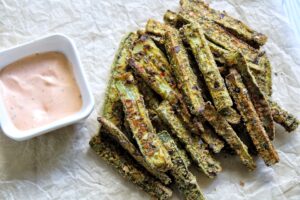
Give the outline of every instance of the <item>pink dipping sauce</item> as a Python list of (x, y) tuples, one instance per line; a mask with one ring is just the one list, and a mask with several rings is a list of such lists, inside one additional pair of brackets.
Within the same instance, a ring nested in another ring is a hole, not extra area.
[(45, 53), (35, 54), (21, 59), (11, 64), (10, 64), (0, 71), (0, 81), (2, 98), (11, 119), (16, 128), (22, 130), (26, 130), (39, 127), (61, 119), (79, 111), (82, 106), (82, 99), (80, 91), (73, 74), (71, 65), (70, 63), (64, 54), (57, 52), (47, 52)]

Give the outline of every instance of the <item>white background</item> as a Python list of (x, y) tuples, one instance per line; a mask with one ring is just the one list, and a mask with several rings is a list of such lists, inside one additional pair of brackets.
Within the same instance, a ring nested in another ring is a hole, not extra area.
[[(161, 20), (164, 12), (168, 9), (178, 10), (179, 6), (177, 0), (166, 0), (128, 1), (124, 0), (106, 1), (89, 0), (77, 1), (46, 0), (42, 1), (20, 0), (1, 0), (0, 5), (0, 50), (52, 33), (63, 33), (73, 38), (79, 50), (83, 65), (88, 76), (89, 82), (96, 100), (96, 108), (92, 115), (84, 122), (45, 135), (25, 142), (15, 142), (0, 133), (0, 199), (65, 199), (112, 199), (116, 200), (151, 199), (147, 195), (139, 190), (133, 185), (123, 179), (102, 161), (98, 159), (90, 149), (88, 143), (91, 136), (95, 134), (97, 113), (103, 102), (103, 97), (109, 76), (110, 67), (114, 53), (122, 36), (129, 31), (133, 31), (144, 25), (148, 18), (155, 18)], [(198, 179), (207, 199), (230, 200), (249, 199), (261, 199), (296, 200), (300, 199), (300, 141), (299, 130), (294, 133), (285, 133), (281, 127), (277, 127), (275, 145), (279, 153), (281, 162), (273, 167), (266, 167), (261, 159), (257, 160), (258, 169), (250, 174), (237, 158), (226, 158), (222, 155), (218, 156), (225, 170), (214, 180), (210, 180), (197, 172)], [(269, 55), (273, 67), (273, 75), (274, 87), (273, 98), (285, 108), (300, 118), (300, 48), (284, 14), (281, 0), (214, 0), (212, 6), (219, 9), (224, 9), (232, 15), (244, 21), (257, 30), (267, 35), (269, 39), (265, 49)]]

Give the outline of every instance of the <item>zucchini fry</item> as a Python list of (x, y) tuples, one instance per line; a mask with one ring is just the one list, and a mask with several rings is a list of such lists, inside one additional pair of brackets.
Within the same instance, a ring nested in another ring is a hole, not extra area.
[(171, 179), (164, 173), (154, 170), (151, 168), (149, 166), (145, 161), (144, 158), (136, 147), (131, 142), (123, 132), (119, 129), (111, 122), (103, 117), (98, 117), (98, 121), (102, 126), (107, 134), (108, 134), (120, 144), (134, 159), (150, 173), (160, 180), (163, 183), (167, 185), (171, 183)]
[(155, 110), (159, 105), (161, 100), (160, 99), (158, 95), (145, 83), (143, 79), (138, 76), (135, 76), (135, 78), (137, 82), (138, 89), (141, 93), (143, 96), (144, 101), (145, 105), (148, 110)]
[[(136, 41), (132, 51), (132, 56), (129, 60), (129, 64), (138, 75), (156, 92), (163, 98), (173, 103), (176, 103), (178, 98), (176, 93), (173, 88), (174, 86), (173, 80), (168, 70), (169, 65), (160, 51), (156, 46), (153, 41), (145, 36), (141, 36), (141, 39)], [(169, 82), (173, 83), (173, 87), (169, 83)], [(161, 63), (160, 60), (165, 60)]]
[[(214, 56), (214, 59), (219, 62), (223, 64), (226, 64), (226, 59), (224, 55), (235, 49), (239, 49), (239, 46), (241, 46), (245, 49), (247, 49), (247, 46), (243, 45), (243, 43), (239, 43), (235, 38), (232, 38), (232, 42), (230, 44), (223, 46), (217, 44), (210, 40), (205, 31), (203, 32), (206, 38), (209, 47)], [(164, 20), (168, 22), (170, 24), (178, 24), (175, 26), (181, 26), (184, 24), (189, 23), (187, 24), (198, 22), (198, 21), (188, 17), (188, 15), (181, 15), (169, 10), (165, 13), (164, 18)], [(250, 69), (256, 72), (262, 72), (264, 68), (264, 66), (260, 66), (256, 64), (254, 64), (254, 62), (256, 63), (257, 57), (260, 53), (258, 51), (254, 50), (255, 51), (253, 56), (250, 56), (251, 60), (247, 60), (249, 65)], [(237, 43), (237, 47), (230, 48), (230, 46), (234, 46), (235, 43)], [(231, 35), (227, 35), (227, 39), (229, 37), (230, 39)], [(224, 44), (225, 39), (223, 38), (222, 40)], [(251, 52), (251, 46), (249, 51)], [(218, 37), (213, 37), (216, 38)], [(243, 50), (246, 51), (248, 50)], [(269, 85), (270, 87), (270, 82)]]
[(183, 124), (180, 120), (174, 113), (171, 106), (168, 101), (163, 101), (159, 107), (158, 106), (157, 112), (159, 116), (169, 127), (173, 133), (180, 141), (180, 142), (184, 144), (187, 151), (190, 155), (192, 159), (197, 165), (200, 170), (206, 175), (211, 178), (215, 177), (222, 169), (219, 162), (214, 159), (210, 154), (208, 150), (206, 149), (207, 145), (201, 142), (201, 141), (197, 135), (192, 136), (190, 132), (185, 128)]
[(211, 8), (205, 2), (201, 0), (180, 0), (180, 3), (183, 10), (188, 11), (194, 11), (194, 12), (199, 18), (202, 17), (206, 18), (213, 21), (237, 37), (243, 40), (249, 44), (256, 48), (258, 48), (266, 43), (267, 39), (268, 38), (264, 35), (255, 31), (239, 20), (235, 19), (227, 14), (227, 13), (223, 11), (223, 12), (218, 11)]
[(128, 63), (127, 62), (127, 57), (128, 59), (130, 53), (128, 48), (132, 45), (133, 41), (137, 39), (137, 35), (134, 33), (128, 33), (122, 40), (117, 51), (113, 62), (111, 67), (112, 69), (112, 75), (109, 81), (109, 85), (107, 90), (102, 112), (102, 115), (111, 121), (118, 127), (120, 128), (122, 123), (123, 118), (122, 115), (122, 104), (119, 97), (118, 92), (115, 86), (115, 77), (116, 75), (124, 73)]
[(266, 95), (268, 95), (270, 97), (272, 94), (272, 67), (270, 61), (265, 53), (264, 58), (264, 65), (266, 76)]
[(180, 12), (178, 16), (180, 21), (184, 23), (191, 23), (195, 22), (199, 23), (199, 24), (204, 32), (205, 37), (209, 40), (222, 47), (228, 50), (241, 52), (246, 58), (252, 62), (254, 62), (258, 55), (259, 51), (255, 49), (246, 43), (240, 40), (225, 30), (217, 24), (211, 21), (207, 20), (203, 18), (198, 18), (197, 15), (196, 16), (194, 12)]
[(147, 22), (146, 26), (145, 28), (147, 33), (149, 33), (159, 36), (164, 37), (167, 30), (168, 29), (173, 29), (172, 27), (162, 23), (153, 19), (149, 19)]
[(205, 199), (202, 193), (198, 184), (197, 183), (196, 177), (190, 172), (179, 152), (175, 142), (169, 134), (165, 131), (158, 133), (159, 138), (163, 141), (165, 147), (168, 151), (171, 156), (171, 157), (173, 164), (173, 168), (171, 169), (171, 173), (172, 175), (175, 179), (175, 183), (183, 196), (185, 200), (203, 200)]
[(148, 163), (151, 168), (156, 169), (163, 172), (168, 170), (172, 165), (170, 158), (166, 150), (162, 145), (161, 141), (157, 136), (155, 132), (154, 128), (150, 120), (148, 112), (145, 107), (143, 98), (139, 92), (137, 86), (131, 82), (127, 81), (130, 79), (133, 80), (132, 74), (128, 73), (128, 80), (119, 80), (116, 82), (116, 86), (119, 92), (126, 118), (129, 124), (130, 128), (137, 143), (141, 152), (145, 158), (146, 162)]
[(188, 106), (191, 113), (195, 115), (199, 115), (204, 108), (204, 101), (197, 83), (197, 79), (195, 74), (194, 74), (189, 62), (187, 53), (184, 47), (180, 38), (179, 33), (176, 29), (172, 31), (167, 31), (165, 35), (165, 47), (172, 66), (174, 71), (175, 77), (177, 81), (179, 87), (184, 95), (184, 99)]
[(274, 122), (272, 117), (271, 110), (270, 106), (266, 97), (258, 86), (256, 81), (249, 69), (248, 65), (245, 59), (241, 53), (235, 52), (227, 56), (229, 66), (231, 63), (233, 67), (236, 68), (241, 75), (244, 82), (249, 93), (249, 95), (258, 115), (270, 139), (273, 140), (274, 138), (275, 133), (275, 129)]
[(145, 82), (163, 98), (171, 102), (175, 106), (178, 113), (183, 121), (194, 133), (198, 133), (200, 131), (198, 129), (192, 122), (191, 116), (185, 103), (182, 99), (181, 95), (177, 89), (177, 86), (171, 73), (170, 65), (166, 57), (154, 43), (151, 39), (146, 36), (142, 35), (139, 40), (136, 41), (134, 47), (132, 51), (133, 56), (138, 60), (140, 64), (136, 64), (136, 62), (130, 62), (132, 68), (134, 68), (138, 75), (143, 78)]
[(178, 100), (176, 93), (173, 89), (163, 77), (159, 70), (156, 67), (153, 63), (142, 59), (138, 60), (138, 59), (129, 58), (129, 64), (134, 70), (147, 84), (151, 86), (152, 89), (156, 92), (164, 99), (169, 101), (173, 103), (177, 103), (177, 98)]
[(111, 166), (116, 169), (121, 176), (127, 180), (133, 183), (153, 197), (162, 200), (169, 199), (172, 195), (172, 190), (162, 184), (147, 173), (143, 170), (139, 168), (141, 167), (134, 162), (133, 162), (129, 155), (121, 151), (115, 143), (110, 141), (102, 141), (105, 139), (98, 136), (94, 136), (89, 143), (91, 147), (96, 153), (96, 154)]
[(164, 48), (164, 38), (160, 36), (148, 33), (145, 32), (147, 31), (143, 29), (139, 29), (137, 32), (137, 33), (139, 37), (144, 36), (148, 37), (152, 40), (153, 40), (156, 45), (161, 49), (162, 48)]
[[(224, 57), (225, 54), (229, 53), (231, 49), (227, 49), (207, 39), (209, 39), (208, 35), (207, 37), (204, 31), (203, 33), (204, 33), (209, 47), (214, 56), (214, 59), (219, 62), (223, 64), (226, 64), (226, 60)], [(197, 22), (194, 20), (193, 20), (190, 18), (182, 16), (172, 11), (169, 10), (165, 13), (164, 18), (165, 22), (167, 22), (170, 24), (178, 24), (175, 26), (182, 26), (182, 24)], [(255, 60), (256, 62), (257, 57), (253, 56), (252, 57), (253, 60), (249, 60), (248, 64), (251, 70), (254, 70), (255, 72), (259, 72), (263, 71), (263, 67), (253, 63)], [(236, 42), (233, 42), (233, 46), (234, 44)], [(238, 45), (242, 45), (244, 44), (240, 44)], [(234, 38), (233, 41), (235, 41)]]
[[(153, 90), (147, 85), (145, 84), (143, 80), (141, 80), (137, 79), (139, 80), (137, 86), (138, 84), (139, 89), (144, 97), (145, 104), (147, 109), (148, 109), (151, 120), (156, 129), (157, 132), (160, 132), (168, 129), (165, 124), (157, 115), (156, 109), (157, 109), (160, 103), (158, 99), (156, 97)], [(192, 164), (191, 163), (186, 151), (181, 146), (177, 140), (174, 142), (176, 142), (179, 152), (184, 161), (187, 166), (189, 166)]]
[(185, 165), (188, 167), (191, 165), (191, 162), (189, 157), (185, 149), (180, 146), (179, 141), (176, 140), (176, 138), (173, 138), (173, 139), (175, 142), (178, 149), (178, 153), (179, 153)]
[(145, 106), (148, 111), (150, 119), (157, 133), (157, 131), (159, 131), (166, 130), (166, 126), (164, 124), (157, 115), (156, 110), (159, 105), (161, 100), (159, 96), (143, 81), (140, 77), (136, 76), (137, 84), (138, 88), (142, 95), (143, 95), (144, 99)]
[(264, 70), (263, 76), (264, 75), (261, 79), (263, 79), (265, 80), (261, 83), (265, 84), (259, 87), (262, 88), (265, 95), (267, 95), (269, 98), (272, 94), (272, 68), (269, 60), (265, 52), (263, 52), (259, 59), (259, 64)]
[[(162, 71), (163, 73), (164, 78), (173, 86), (175, 83), (173, 76), (172, 78), (171, 69), (168, 60), (164, 53), (157, 46), (153, 40), (151, 36), (147, 35), (150, 33), (146, 33), (148, 34), (141, 35), (138, 40), (134, 41), (134, 46), (132, 50), (132, 53), (136, 56), (138, 56), (138, 59), (144, 58), (147, 59), (156, 65), (158, 69)], [(162, 36), (157, 36), (160, 37)]]
[(185, 38), (187, 42), (191, 48), (200, 70), (203, 75), (205, 81), (211, 96), (214, 104), (217, 110), (220, 111), (233, 105), (233, 103), (226, 88), (225, 83), (219, 71), (204, 35), (200, 27), (196, 22), (192, 24), (187, 24), (181, 29)]
[(205, 143), (208, 144), (209, 148), (215, 153), (219, 153), (223, 148), (224, 146), (224, 142), (218, 138), (218, 137), (214, 131), (208, 126), (204, 124), (204, 131), (200, 136)]
[(296, 130), (299, 125), (299, 122), (294, 116), (283, 109), (275, 102), (271, 101), (268, 102), (270, 102), (272, 114), (274, 121), (284, 127), (286, 131), (291, 132), (295, 130)]
[(201, 97), (201, 92), (197, 84), (197, 79), (191, 67), (189, 62), (187, 53), (181, 41), (179, 32), (175, 29), (167, 25), (161, 23), (157, 21), (150, 19), (147, 23), (146, 28), (146, 32), (165, 37), (165, 48), (171, 63), (172, 71), (173, 71), (179, 88), (184, 95), (184, 99), (188, 106), (191, 113), (195, 115), (199, 115), (199, 113), (203, 108), (204, 101), (202, 95)]
[(226, 82), (230, 92), (237, 106), (238, 110), (239, 110), (246, 125), (247, 130), (252, 139), (253, 142), (259, 154), (263, 159), (268, 166), (272, 165), (278, 162), (279, 158), (277, 153), (268, 137), (268, 136), (259, 118), (248, 94), (248, 92), (242, 80), (242, 78), (239, 74), (236, 69), (231, 69), (230, 74), (226, 78)]
[(248, 148), (247, 147), (240, 139), (232, 128), (228, 123), (216, 110), (212, 104), (208, 102), (208, 103), (205, 104), (205, 111), (204, 109), (203, 114), (204, 118), (212, 125), (216, 132), (216, 133), (220, 135), (230, 146), (239, 156), (243, 164), (250, 170), (254, 170), (256, 167), (255, 163), (252, 158), (248, 152)]
[[(223, 48), (208, 40), (209, 41), (207, 41), (211, 51), (213, 53), (214, 57), (215, 60), (222, 64), (226, 64), (226, 59), (225, 55), (230, 53), (230, 51)], [(252, 72), (262, 73), (264, 71), (264, 67), (258, 65), (251, 62), (247, 60), (247, 63), (249, 67)]]
[(176, 13), (170, 10), (167, 10), (165, 14), (164, 15), (163, 19), (166, 24), (171, 26), (173, 27), (177, 27), (178, 22), (178, 18)]
[(237, 112), (236, 110), (230, 107), (225, 109), (224, 109), (219, 113), (231, 124), (239, 124), (241, 119), (241, 117)]

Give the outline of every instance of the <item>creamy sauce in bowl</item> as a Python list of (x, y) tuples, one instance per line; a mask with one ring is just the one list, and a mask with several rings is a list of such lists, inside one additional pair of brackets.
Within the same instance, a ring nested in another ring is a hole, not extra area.
[(21, 130), (26, 130), (35, 128), (46, 125), (80, 111), (82, 104), (82, 99), (80, 91), (72, 71), (72, 67), (66, 56), (62, 53), (58, 52), (48, 52), (44, 53), (36, 54), (21, 59), (7, 66), (0, 71), (0, 78), (1, 94), (4, 104), (15, 127)]

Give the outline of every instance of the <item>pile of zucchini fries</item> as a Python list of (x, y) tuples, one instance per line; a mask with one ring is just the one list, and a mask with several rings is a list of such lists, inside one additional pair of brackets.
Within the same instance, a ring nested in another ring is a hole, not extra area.
[(230, 149), (239, 157), (242, 164), (249, 170), (254, 170), (256, 166), (253, 156), (257, 155), (261, 157), (267, 166), (273, 165), (279, 161), (279, 157), (272, 143), (275, 136), (275, 122), (281, 125), (289, 132), (294, 131), (298, 125), (298, 120), (271, 100), (272, 88), (271, 66), (267, 54), (259, 49), (267, 40), (266, 36), (253, 30), (240, 21), (231, 17), (224, 12), (217, 11), (211, 8), (201, 0), (180, 0), (181, 8), (179, 12), (167, 11), (164, 16), (164, 23), (150, 19), (144, 29), (129, 33), (123, 38), (112, 65), (112, 72), (101, 117), (97, 118), (100, 124), (98, 132), (90, 141), (91, 148), (104, 160), (117, 170), (124, 178), (128, 179), (155, 198), (160, 199), (169, 199), (172, 195), (172, 191), (168, 186), (173, 182), (179, 190), (183, 198), (188, 200), (205, 199), (194, 176), (189, 169), (190, 165), (194, 165), (209, 178), (214, 178), (222, 169), (220, 163), (212, 155)]

